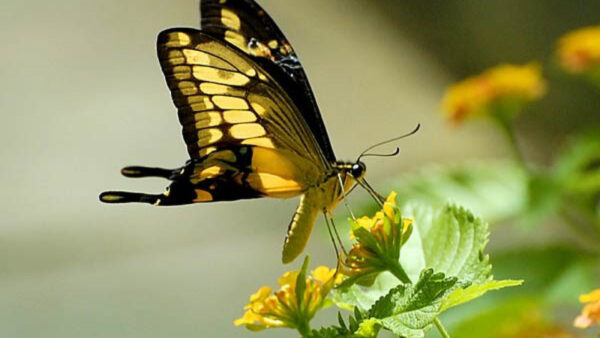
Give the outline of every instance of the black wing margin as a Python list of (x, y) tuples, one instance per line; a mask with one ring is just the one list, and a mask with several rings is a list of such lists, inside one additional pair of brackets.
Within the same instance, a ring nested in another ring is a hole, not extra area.
[(295, 52), (286, 38), (270, 16), (254, 0), (200, 0), (201, 30), (215, 38), (233, 45), (247, 54), (264, 69), (283, 87), (299, 109), (319, 144), (327, 160), (334, 163), (336, 159), (327, 132), (313, 93), (303, 68)]

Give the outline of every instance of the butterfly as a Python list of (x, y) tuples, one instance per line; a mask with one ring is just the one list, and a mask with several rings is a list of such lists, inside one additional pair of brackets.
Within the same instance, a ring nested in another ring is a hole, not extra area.
[(269, 197), (280, 198), (300, 197), (300, 202), (289, 225), (283, 248), (282, 261), (289, 264), (304, 250), (316, 219), (322, 213), (331, 218), (331, 212), (347, 193), (359, 183), (372, 191), (363, 179), (367, 167), (362, 161), (348, 162), (337, 161), (330, 143), (320, 112), (303, 68), (293, 48), (269, 15), (254, 0), (200, 0), (201, 30), (189, 28), (174, 28), (165, 30), (158, 35), (157, 50), (160, 63), (183, 129), (183, 136), (191, 159), (182, 167), (174, 169), (140, 167), (126, 167), (120, 172), (127, 177), (161, 177), (170, 180), (171, 184), (163, 194), (156, 194), (110, 191), (100, 194), (100, 201), (108, 203), (142, 202), (160, 206), (167, 206)]

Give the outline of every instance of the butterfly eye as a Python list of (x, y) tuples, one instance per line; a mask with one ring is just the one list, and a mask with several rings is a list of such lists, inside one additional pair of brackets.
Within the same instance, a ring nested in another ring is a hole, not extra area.
[(362, 162), (358, 162), (354, 164), (353, 165), (351, 169), (351, 174), (354, 178), (358, 179), (363, 177), (365, 173), (366, 169), (366, 167), (364, 163)]

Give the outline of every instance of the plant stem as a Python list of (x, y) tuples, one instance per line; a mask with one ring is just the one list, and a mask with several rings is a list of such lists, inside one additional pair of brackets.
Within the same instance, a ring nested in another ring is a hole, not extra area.
[(446, 330), (441, 322), (438, 318), (434, 318), (434, 323), (439, 332), (443, 338), (450, 338), (450, 336), (448, 332)]
[(308, 322), (309, 321), (302, 321), (297, 328), (298, 332), (300, 333), (301, 337), (305, 337), (309, 336), (311, 330), (310, 325)]
[(409, 284), (412, 282), (398, 261), (392, 261), (387, 264), (388, 266), (388, 271), (390, 272), (397, 278), (404, 283)]
[[(590, 214), (584, 210), (575, 203), (572, 203), (569, 199), (565, 199), (562, 206), (559, 209), (559, 213), (565, 222), (571, 229), (585, 247), (586, 250), (596, 254), (600, 253), (599, 249), (600, 247), (600, 241), (597, 234), (600, 229), (600, 224), (595, 219), (593, 214)], [(584, 229), (585, 225), (589, 223), (590, 227)], [(584, 227), (579, 226), (584, 224)]]
[(500, 127), (507, 138), (509, 142), (510, 147), (513, 153), (514, 157), (517, 162), (523, 166), (523, 168), (528, 169), (526, 162), (518, 144), (517, 138), (516, 137), (514, 128), (511, 119), (498, 115), (495, 119)]

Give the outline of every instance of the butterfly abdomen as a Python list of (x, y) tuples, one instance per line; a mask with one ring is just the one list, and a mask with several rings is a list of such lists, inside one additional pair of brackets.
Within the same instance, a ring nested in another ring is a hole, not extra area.
[(339, 201), (339, 197), (341, 193), (337, 176), (331, 176), (318, 186), (309, 188), (302, 197), (300, 203), (288, 228), (288, 232), (284, 244), (282, 259), (283, 263), (288, 263), (294, 260), (303, 250), (306, 245), (311, 233), (317, 217), (320, 213), (327, 213), (331, 211)]

